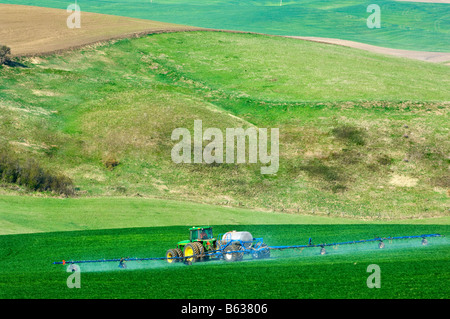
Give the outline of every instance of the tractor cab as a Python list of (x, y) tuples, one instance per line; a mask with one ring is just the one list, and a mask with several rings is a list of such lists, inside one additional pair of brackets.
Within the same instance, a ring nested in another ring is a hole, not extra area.
[(191, 243), (195, 243), (199, 244), (198, 249), (204, 251), (209, 251), (215, 248), (216, 240), (217, 239), (213, 238), (213, 234), (212, 227), (193, 227), (189, 228), (189, 240), (181, 241), (177, 243), (177, 248), (184, 251), (185, 246)]
[(189, 229), (190, 233), (190, 242), (207, 240), (209, 239), (213, 239), (213, 236), (212, 227), (193, 227)]

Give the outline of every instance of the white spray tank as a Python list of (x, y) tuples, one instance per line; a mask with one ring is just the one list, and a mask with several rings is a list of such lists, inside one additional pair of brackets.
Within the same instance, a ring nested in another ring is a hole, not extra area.
[(253, 237), (250, 232), (244, 231), (237, 232), (236, 230), (225, 233), (222, 237), (221, 244), (226, 245), (229, 241), (233, 240), (237, 240), (242, 241), (244, 246), (248, 248), (252, 245), (253, 239)]

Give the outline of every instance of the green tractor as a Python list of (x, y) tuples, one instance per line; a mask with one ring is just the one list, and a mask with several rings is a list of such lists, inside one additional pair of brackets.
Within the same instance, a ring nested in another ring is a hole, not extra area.
[(212, 227), (193, 227), (189, 228), (190, 234), (189, 240), (181, 241), (177, 243), (177, 248), (173, 249), (169, 249), (166, 253), (167, 262), (172, 263), (182, 261), (189, 264), (193, 263), (197, 261), (202, 261), (210, 257), (204, 255), (206, 253), (215, 250), (217, 241), (213, 236)]

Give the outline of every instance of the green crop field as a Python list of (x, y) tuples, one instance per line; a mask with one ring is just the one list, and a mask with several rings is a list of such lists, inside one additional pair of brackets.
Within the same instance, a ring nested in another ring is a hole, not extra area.
[[(12, 62), (0, 67), (0, 299), (17, 298), (147, 298), (151, 299), (248, 298), (449, 299), (449, 267), (450, 127), (450, 73), (447, 65), (386, 56), (344, 47), (259, 34), (197, 31), (159, 34), (104, 42), (59, 54), (14, 58)], [(184, 1), (79, 1), (83, 10), (213, 28), (241, 30), (264, 33), (336, 37), (396, 48), (437, 51), (449, 51), (448, 17), (442, 15), (443, 5), (381, 1), (383, 28), (372, 31), (365, 26), (367, 1), (342, 1), (262, 2), (213, 1), (190, 4)], [(64, 260), (161, 257), (179, 241), (189, 239), (188, 227), (213, 224), (215, 235), (232, 230), (249, 231), (272, 246), (307, 244), (310, 237), (317, 244), (396, 236), (406, 236), (438, 233), (448, 237), (431, 238), (425, 247), (419, 238), (387, 242), (385, 249), (378, 249), (376, 242), (327, 248), (326, 255), (319, 255), (319, 247), (288, 251), (272, 251), (269, 259), (229, 263), (219, 260), (187, 265), (162, 261), (129, 261), (125, 270), (116, 263), (81, 264), (81, 289), (68, 289), (66, 265), (52, 264)], [(193, 133), (194, 120), (202, 120), (203, 132), (208, 128), (279, 128), (279, 166), (275, 175), (261, 175), (261, 163), (176, 164), (170, 156), (175, 143), (171, 136), (176, 128), (186, 128)], [(381, 268), (381, 289), (367, 288), (368, 266), (375, 264)], [(38, 1), (41, 6), (67, 8), (67, 1)], [(192, 282), (202, 280), (211, 283), (194, 290)], [(37, 4), (37, 1), (6, 1), (6, 3)]]
[[(400, 49), (427, 51), (450, 52), (450, 19), (448, 13), (448, 4), (442, 4), (389, 1), (377, 1), (381, 11), (381, 29), (369, 29), (365, 23), (371, 12), (367, 12), (368, 7), (374, 1), (364, 0), (318, 0), (284, 1), (280, 7), (280, 0), (257, 0), (247, 1), (225, 0), (202, 0), (193, 2), (185, 0), (123, 0), (107, 1), (79, 0), (78, 3), (83, 11), (132, 17), (209, 28), (246, 31), (278, 35), (310, 36), (345, 39), (381, 46)], [(63, 0), (6, 0), (1, 3), (19, 4), (66, 9), (70, 2)]]
[[(68, 265), (53, 265), (53, 261), (131, 257), (160, 257), (179, 240), (187, 238), (187, 227), (155, 227), (114, 230), (100, 230), (0, 236), (0, 255), (2, 263), (0, 274), (0, 298), (179, 298), (183, 299), (208, 298), (336, 298), (448, 298), (450, 288), (445, 283), (449, 281), (448, 262), (450, 251), (446, 237), (430, 239), (428, 246), (421, 246), (420, 239), (386, 243), (385, 249), (379, 250), (376, 243), (334, 248), (329, 248), (326, 255), (319, 255), (319, 247), (288, 252), (273, 252), (270, 259), (257, 261), (246, 258), (241, 262), (231, 263), (215, 260), (188, 266), (181, 264), (168, 265), (165, 261), (128, 261), (126, 270), (118, 268), (118, 263), (79, 264), (81, 289), (68, 289), (66, 283), (69, 274), (66, 270)], [(315, 243), (332, 242), (340, 240), (372, 238), (377, 235), (406, 235), (432, 232), (448, 234), (449, 226), (373, 225), (249, 225), (231, 226), (221, 225), (214, 228), (216, 233), (233, 229), (250, 231), (255, 236), (262, 236), (270, 245), (306, 244), (310, 236)], [(367, 266), (377, 264), (381, 270), (381, 289), (369, 289), (366, 283), (368, 275)], [(192, 289), (192, 278), (205, 278), (211, 283)]]

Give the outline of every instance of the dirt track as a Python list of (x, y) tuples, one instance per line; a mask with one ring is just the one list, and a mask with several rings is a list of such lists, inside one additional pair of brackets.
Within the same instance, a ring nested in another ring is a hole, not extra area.
[(56, 52), (102, 41), (119, 38), (155, 33), (178, 31), (200, 30), (202, 29), (187, 26), (123, 17), (85, 12), (81, 12), (81, 28), (71, 29), (67, 27), (67, 19), (70, 14), (66, 10), (17, 5), (0, 4), (0, 43), (10, 47), (14, 56), (35, 55)]
[(347, 40), (335, 39), (330, 38), (310, 37), (290, 36), (288, 37), (293, 38), (311, 41), (323, 43), (339, 45), (360, 49), (376, 53), (419, 60), (437, 63), (450, 62), (450, 53), (440, 52), (436, 52), (416, 51), (395, 49), (376, 46)]

